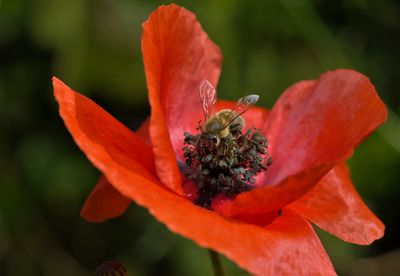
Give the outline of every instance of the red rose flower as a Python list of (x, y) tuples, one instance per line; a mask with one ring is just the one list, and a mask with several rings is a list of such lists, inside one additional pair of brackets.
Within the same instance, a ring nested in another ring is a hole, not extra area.
[[(86, 220), (99, 222), (122, 214), (132, 200), (146, 209), (170, 230), (194, 241), (199, 245), (220, 252), (251, 273), (273, 275), (287, 274), (302, 275), (333, 275), (335, 271), (310, 222), (345, 241), (358, 244), (368, 244), (383, 236), (384, 227), (363, 202), (353, 187), (345, 161), (352, 155), (354, 148), (386, 119), (387, 111), (368, 78), (353, 70), (338, 70), (325, 73), (318, 80), (298, 82), (285, 91), (270, 111), (255, 106), (243, 114), (247, 126), (258, 128), (269, 140), (269, 151), (274, 163), (256, 177), (255, 188), (232, 197), (215, 197), (210, 209), (195, 205), (187, 192), (191, 185), (186, 185), (179, 166), (185, 162), (182, 149), (184, 132), (195, 133), (203, 114), (198, 95), (199, 81), (206, 79), (216, 85), (220, 72), (221, 56), (219, 48), (211, 42), (192, 13), (176, 5), (159, 7), (143, 25), (142, 48), (152, 115), (135, 134), (91, 100), (69, 88), (57, 78), (53, 78), (54, 92), (60, 107), (60, 114), (77, 144), (93, 164), (104, 174), (88, 198), (81, 214)], [(233, 107), (235, 103), (219, 100), (216, 110)]]

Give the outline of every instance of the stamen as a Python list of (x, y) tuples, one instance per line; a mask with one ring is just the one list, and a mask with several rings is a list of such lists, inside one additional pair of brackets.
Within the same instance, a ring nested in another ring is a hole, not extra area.
[(233, 131), (227, 136), (219, 139), (217, 144), (215, 135), (203, 132), (201, 125), (198, 127), (199, 133), (195, 135), (185, 132), (184, 135), (184, 145), (183, 150), (186, 163), (192, 170), (186, 177), (193, 180), (198, 189), (198, 196), (194, 203), (208, 209), (210, 209), (214, 197), (221, 194), (230, 198), (233, 198), (240, 193), (247, 191), (253, 188), (255, 183), (255, 176), (259, 173), (266, 170), (268, 166), (273, 162), (267, 151), (268, 143), (266, 137), (261, 133), (259, 129), (251, 128), (247, 130), (244, 134), (240, 131)]

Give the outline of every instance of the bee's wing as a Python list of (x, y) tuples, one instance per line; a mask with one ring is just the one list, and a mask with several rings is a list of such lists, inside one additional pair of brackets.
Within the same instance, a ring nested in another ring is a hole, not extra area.
[[(230, 123), (231, 123), (237, 118), (244, 113), (253, 105), (258, 101), (259, 97), (259, 96), (255, 94), (251, 94), (243, 97), (238, 100), (235, 106), (232, 110), (228, 117), (229, 118), (231, 118), (228, 122), (223, 128), (227, 127)], [(232, 114), (236, 114), (232, 119), (231, 117), (231, 113)]]
[(240, 115), (247, 111), (248, 109), (258, 101), (259, 97), (258, 95), (254, 94), (250, 95), (248, 95), (243, 97), (238, 100), (234, 109), (232, 110), (234, 111)]
[(217, 98), (217, 92), (213, 85), (208, 81), (206, 80), (202, 80), (199, 87), (199, 93), (200, 99), (204, 114), (206, 119), (208, 119), (211, 114), (213, 114), (215, 105)]

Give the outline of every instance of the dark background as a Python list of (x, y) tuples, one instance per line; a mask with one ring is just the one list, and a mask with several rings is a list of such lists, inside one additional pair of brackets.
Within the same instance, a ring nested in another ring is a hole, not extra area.
[[(90, 97), (129, 127), (136, 128), (149, 112), (140, 46), (141, 24), (156, 7), (166, 1), (94, 0), (85, 1), (77, 0), (0, 0), (0, 275), (87, 275), (105, 260), (119, 260), (126, 265), (131, 275), (173, 275), (206, 275), (212, 272), (207, 251), (198, 247), (192, 242), (170, 232), (143, 209), (133, 204), (123, 217), (101, 224), (87, 223), (79, 217), (80, 208), (99, 175), (75, 145), (58, 115), (57, 105), (52, 95), (51, 76), (56, 75), (73, 88)], [(212, 40), (220, 46), (225, 57), (219, 87), (219, 97), (233, 100), (244, 94), (254, 92), (261, 95), (261, 105), (270, 108), (283, 90), (294, 82), (305, 79), (315, 79), (326, 70), (338, 68), (352, 68), (369, 76), (389, 109), (389, 121), (359, 147), (350, 161), (353, 179), (358, 190), (368, 205), (386, 225), (386, 236), (368, 247), (347, 244), (321, 231), (317, 231), (339, 275), (396, 275), (400, 269), (400, 186), (400, 132), (399, 128), (400, 96), (399, 54), (400, 50), (400, 4), (394, 0), (369, 0), (317, 1), (306, 0), (258, 1), (224, 1), (176, 1), (195, 13)], [(232, 262), (224, 259), (225, 270), (230, 274), (247, 275)]]

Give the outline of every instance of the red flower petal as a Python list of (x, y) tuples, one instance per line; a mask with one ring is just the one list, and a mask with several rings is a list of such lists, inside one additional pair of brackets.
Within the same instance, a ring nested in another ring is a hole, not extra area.
[[(386, 120), (387, 111), (368, 78), (355, 71), (343, 69), (325, 73), (321, 76), (319, 81), (303, 81), (292, 86), (282, 95), (270, 113), (265, 128), (270, 147), (273, 163), (266, 174), (260, 176), (257, 180), (268, 186), (239, 195), (235, 200), (233, 207), (233, 213), (241, 213), (272, 210), (285, 205), (299, 198), (311, 189), (338, 161), (347, 159), (352, 153), (354, 148), (375, 129)], [(293, 179), (284, 181), (284, 185), (277, 185), (289, 177)], [(276, 204), (270, 206), (271, 200)]]
[[(117, 217), (123, 214), (131, 203), (131, 200), (127, 198), (114, 188), (104, 176), (101, 176), (96, 185), (86, 200), (84, 205), (81, 211), (81, 216), (88, 221), (93, 222), (102, 222), (109, 219)], [(147, 118), (136, 132), (146, 143), (150, 144), (149, 133), (148, 135), (149, 118)]]
[[(184, 131), (194, 130), (197, 126), (192, 124), (194, 115), (200, 118), (201, 113), (198, 92), (199, 83), (203, 79), (207, 79), (216, 85), (220, 73), (221, 55), (217, 46), (211, 42), (196, 19), (194, 14), (179, 6), (173, 4), (168, 6), (162, 6), (153, 12), (148, 20), (143, 24), (142, 49), (149, 94), (149, 99), (151, 107), (150, 134), (156, 159), (157, 175), (169, 188), (182, 195), (181, 179), (174, 152), (180, 150), (182, 146), (182, 139)], [(171, 139), (180, 135), (178, 140)]]
[(355, 189), (351, 181), (348, 167), (344, 163), (333, 169), (325, 176), (321, 180), (313, 189), (304, 196), (289, 206), (294, 209), (300, 214), (326, 231), (340, 238), (345, 241), (364, 245), (372, 243), (373, 241), (382, 237), (384, 233), (384, 225), (368, 208), (364, 203)]
[(151, 140), (149, 135), (149, 131), (150, 119), (148, 116), (136, 132), (137, 135), (145, 142), (149, 145), (151, 145)]
[(75, 141), (92, 163), (102, 171), (107, 170), (112, 171), (114, 167), (121, 167), (136, 174), (138, 179), (125, 185), (134, 185), (136, 181), (149, 180), (158, 181), (155, 176), (154, 159), (151, 147), (142, 141), (138, 136), (123, 125), (88, 98), (72, 90), (61, 81), (54, 77), (53, 82), (55, 96), (60, 106), (60, 114), (73, 137)]
[(89, 196), (86, 200), (84, 205), (81, 211), (81, 216), (88, 221), (93, 222), (102, 222), (109, 219), (122, 215), (126, 210), (130, 204), (131, 200), (123, 195), (112, 186), (104, 176), (102, 176)]

